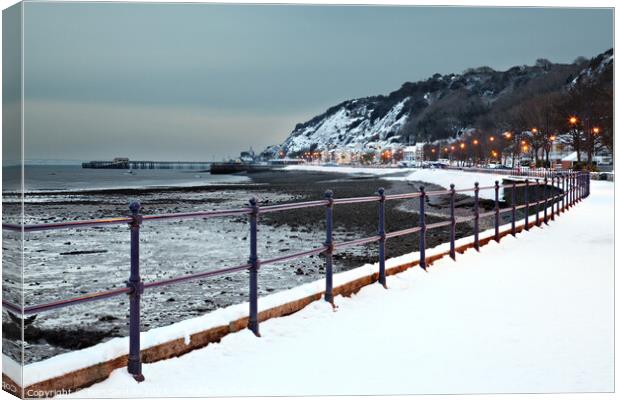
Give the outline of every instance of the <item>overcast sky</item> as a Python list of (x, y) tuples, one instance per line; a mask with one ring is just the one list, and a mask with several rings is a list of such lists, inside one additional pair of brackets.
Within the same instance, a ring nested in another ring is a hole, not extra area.
[(256, 151), (282, 141), (298, 122), (303, 122), (345, 99), (392, 92), (404, 82), (424, 79), (435, 73), (449, 73), (484, 65), (503, 70), (515, 65), (531, 64), (541, 56), (555, 62), (571, 62), (579, 55), (591, 57), (612, 47), (612, 11), (600, 9), (450, 8), (174, 4), (64, 3), (25, 3), (24, 26), (26, 159), (110, 159), (119, 155), (137, 159), (219, 159), (253, 146)]

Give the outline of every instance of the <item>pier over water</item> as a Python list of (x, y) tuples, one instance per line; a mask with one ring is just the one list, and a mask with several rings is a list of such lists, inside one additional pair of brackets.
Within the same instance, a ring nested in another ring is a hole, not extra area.
[(103, 169), (209, 169), (212, 162), (210, 161), (131, 161), (126, 158), (117, 158), (111, 161), (91, 161), (82, 163), (82, 168)]

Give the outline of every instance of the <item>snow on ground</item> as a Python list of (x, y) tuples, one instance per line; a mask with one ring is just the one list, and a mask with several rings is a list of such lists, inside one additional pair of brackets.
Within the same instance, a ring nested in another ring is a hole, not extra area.
[[(500, 182), (508, 176), (492, 173), (470, 172), (465, 172), (461, 170), (404, 168), (353, 167), (301, 165), (288, 166), (284, 169), (293, 170), (320, 171), (328, 172), (353, 173), (363, 173), (381, 176), (385, 176), (387, 180), (402, 180), (426, 182), (436, 184), (448, 189), (451, 184), (455, 184), (455, 189), (460, 189), (473, 188), (475, 181), (479, 183), (480, 187), (489, 186), (493, 186), (496, 180)], [(494, 191), (492, 190), (482, 190), (478, 193), (481, 198), (494, 199)], [(399, 174), (402, 176), (389, 176)], [(502, 190), (499, 195), (502, 196)]]
[[(480, 187), (493, 186), (497, 180), (501, 185), (503, 179), (508, 176), (492, 173), (470, 172), (464, 172), (460, 170), (434, 169), (411, 169), (411, 173), (406, 176), (405, 180), (427, 182), (436, 184), (449, 189), (450, 184), (454, 184), (457, 190), (462, 189), (473, 188), (475, 182), (478, 182)], [(494, 199), (494, 189), (479, 190), (479, 198)], [(504, 192), (500, 190), (500, 199)], [(473, 192), (468, 194), (473, 196)]]
[(350, 298), (336, 297), (336, 310), (321, 300), (290, 316), (267, 321), (261, 324), (262, 338), (256, 338), (247, 330), (226, 336), (221, 342), (179, 357), (142, 366), (147, 381), (137, 384), (124, 369), (115, 370), (109, 379), (76, 393), (77, 397), (220, 396), (271, 396), (275, 395), (464, 393), (613, 391), (613, 184), (593, 181), (591, 196), (543, 229), (535, 228), (514, 238), (507, 235), (499, 244), (492, 242), (478, 253), (472, 249), (457, 257), (457, 263), (445, 258), (435, 263), (426, 274), (418, 267), (388, 278), (388, 291), (377, 284), (366, 287)]
[(283, 168), (286, 170), (315, 171), (324, 172), (340, 173), (351, 174), (358, 173), (362, 174), (381, 175), (401, 174), (406, 171), (411, 171), (414, 169), (408, 168), (398, 168), (376, 167), (364, 167), (342, 166), (333, 166), (311, 165), (290, 165)]

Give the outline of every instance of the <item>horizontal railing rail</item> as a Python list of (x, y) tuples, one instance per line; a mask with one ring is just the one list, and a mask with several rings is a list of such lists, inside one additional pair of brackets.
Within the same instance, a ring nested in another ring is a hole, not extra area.
[[(536, 224), (540, 226), (539, 212), (543, 203), (544, 224), (589, 195), (590, 172), (562, 172), (531, 181), (528, 177), (521, 183), (512, 182), (500, 185), (499, 180), (493, 185), (479, 187), (477, 181), (473, 188), (457, 189), (452, 185), (446, 190), (425, 191), (422, 185), (417, 192), (386, 195), (382, 187), (377, 191), (377, 195), (336, 199), (331, 191), (327, 191), (323, 200), (310, 201), (264, 206), (259, 206), (256, 198), (250, 199), (249, 207), (233, 209), (152, 215), (140, 215), (140, 203), (136, 201), (130, 204), (131, 215), (124, 217), (54, 223), (22, 225), (2, 223), (3, 230), (23, 233), (52, 230), (128, 224), (130, 228), (130, 273), (124, 287), (90, 293), (80, 296), (36, 305), (22, 306), (3, 300), (2, 305), (7, 310), (22, 316), (110, 298), (121, 295), (129, 295), (129, 328), (130, 332), (129, 345), (128, 370), (138, 382), (143, 380), (140, 352), (140, 301), (143, 290), (249, 270), (249, 317), (248, 328), (259, 336), (258, 313), (258, 270), (262, 266), (320, 254), (324, 256), (326, 281), (324, 299), (333, 303), (333, 253), (350, 247), (378, 243), (379, 261), (379, 283), (386, 286), (385, 247), (388, 239), (419, 233), (419, 265), (426, 270), (426, 231), (442, 227), (450, 227), (450, 257), (455, 259), (456, 224), (474, 222), (474, 249), (479, 250), (479, 219), (494, 216), (495, 240), (499, 242), (500, 214), (511, 212), (511, 235), (516, 236), (517, 210), (524, 209), (524, 229), (529, 230), (530, 209), (535, 206)], [(250, 247), (248, 263), (240, 265), (179, 276), (162, 280), (143, 282), (140, 275), (140, 227), (144, 222), (200, 218), (215, 218), (247, 215), (250, 222)], [(318, 247), (263, 260), (259, 260), (257, 243), (258, 215), (297, 209), (325, 207), (326, 241)], [(373, 202), (378, 204), (378, 226), (377, 235), (340, 242), (333, 241), (333, 209), (335, 205), (346, 205)], [(385, 201), (411, 199), (419, 198), (419, 222), (417, 226), (390, 232), (385, 230)], [(450, 219), (429, 224), (426, 223), (425, 202), (430, 196), (450, 196)], [(455, 201), (456, 193), (474, 192), (474, 213), (469, 216), (455, 216)], [(479, 190), (494, 190), (494, 209), (480, 213)], [(499, 191), (501, 187), (511, 190), (510, 207), (499, 208)], [(537, 201), (530, 201), (530, 188), (543, 186), (543, 195)], [(516, 188), (524, 188), (524, 204), (516, 204)], [(557, 193), (549, 197), (549, 187), (554, 188)], [(551, 201), (551, 214), (547, 212)]]

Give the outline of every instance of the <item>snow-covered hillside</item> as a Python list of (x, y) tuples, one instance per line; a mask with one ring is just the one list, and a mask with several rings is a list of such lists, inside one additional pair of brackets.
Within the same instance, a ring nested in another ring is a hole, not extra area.
[(361, 151), (388, 147), (394, 143), (402, 144), (446, 140), (458, 137), (463, 133), (479, 127), (500, 124), (511, 115), (511, 111), (534, 93), (564, 92), (571, 87), (604, 75), (605, 82), (612, 80), (605, 74), (613, 69), (613, 49), (592, 58), (589, 63), (555, 64), (541, 58), (532, 66), (523, 65), (513, 67), (505, 71), (497, 71), (489, 67), (470, 68), (461, 74), (434, 75), (428, 79), (416, 82), (406, 82), (398, 89), (388, 94), (348, 100), (334, 106), (305, 122), (298, 124), (281, 145), (271, 146), (262, 154), (269, 157), (281, 152), (294, 156), (310, 151), (337, 150)]
[(334, 112), (319, 119), (313, 119), (308, 123), (297, 127), (282, 145), (290, 152), (302, 152), (316, 149), (320, 150), (332, 148), (347, 148), (359, 150), (364, 146), (381, 148), (401, 138), (397, 134), (409, 117), (404, 112), (404, 105), (411, 99), (407, 97), (390, 108), (388, 112), (380, 118), (373, 119), (372, 116), (376, 109), (375, 105), (366, 101), (354, 100), (344, 103)]

